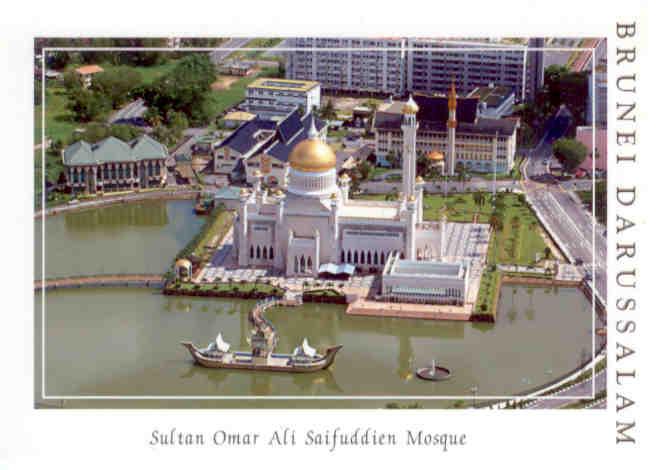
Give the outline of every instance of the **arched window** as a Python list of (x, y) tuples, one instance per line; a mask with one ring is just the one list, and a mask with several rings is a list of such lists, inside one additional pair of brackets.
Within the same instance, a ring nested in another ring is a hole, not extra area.
[(345, 261), (345, 254), (344, 250), (341, 250), (341, 263), (344, 263)]
[(380, 260), (381, 264), (384, 264), (385, 262), (385, 253), (381, 251)]
[(274, 253), (273, 246), (270, 246), (269, 249), (269, 259), (274, 259)]
[(358, 252), (356, 251), (354, 251), (353, 256), (353, 262), (354, 264), (358, 264)]
[(378, 263), (379, 259), (378, 256), (378, 252), (375, 252), (374, 255), (373, 261), (375, 265), (376, 265), (380, 264)]
[(297, 273), (299, 272), (299, 263), (298, 258), (296, 255), (294, 258), (294, 272)]
[(360, 264), (365, 264), (365, 254), (364, 250), (361, 250), (360, 257)]
[(347, 262), (350, 263), (352, 262), (352, 255), (350, 250), (348, 250), (347, 255)]
[(259, 259), (260, 259), (261, 255), (260, 247), (258, 246), (257, 245), (256, 254), (256, 258)]
[(300, 261), (300, 270), (301, 272), (305, 272), (306, 268), (306, 264), (304, 255), (302, 255)]
[(253, 258), (254, 256), (254, 248), (251, 244), (250, 249), (250, 258)]
[(367, 253), (367, 264), (371, 265), (372, 263), (372, 258), (371, 253), (369, 250)]
[(307, 266), (307, 268), (310, 272), (312, 269), (312, 258), (310, 257), (308, 257)]
[(267, 251), (266, 247), (263, 247), (262, 251), (262, 255), (263, 259), (267, 259)]

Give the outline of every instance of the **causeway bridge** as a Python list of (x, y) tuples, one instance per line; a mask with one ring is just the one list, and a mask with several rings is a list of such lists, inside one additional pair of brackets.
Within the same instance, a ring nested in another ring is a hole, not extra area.
[(48, 290), (68, 288), (74, 288), (115, 287), (134, 287), (163, 288), (165, 281), (161, 274), (102, 274), (86, 275), (82, 275), (52, 278), (34, 281), (34, 290)]

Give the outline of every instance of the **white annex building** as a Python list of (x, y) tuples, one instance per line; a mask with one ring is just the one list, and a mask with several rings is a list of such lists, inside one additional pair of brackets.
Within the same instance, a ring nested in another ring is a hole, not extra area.
[[(242, 189), (234, 231), (239, 266), (274, 268), (291, 277), (319, 275), (322, 265), (351, 265), (365, 272), (373, 270), (382, 271), (392, 256), (396, 254), (404, 260), (425, 260), (434, 264), (440, 260), (440, 233), (444, 231), (444, 222), (423, 222), (423, 180), (416, 177), (416, 143), (418, 106), (410, 96), (403, 109), (403, 176), (402, 193), (397, 201), (370, 201), (349, 199), (349, 179), (347, 175), (337, 176), (335, 154), (319, 135), (313, 124), (306, 139), (296, 144), (290, 155), (286, 189), (270, 194), (262, 189), (262, 177), (258, 178), (252, 190)], [(463, 278), (462, 269), (452, 269), (445, 272)]]

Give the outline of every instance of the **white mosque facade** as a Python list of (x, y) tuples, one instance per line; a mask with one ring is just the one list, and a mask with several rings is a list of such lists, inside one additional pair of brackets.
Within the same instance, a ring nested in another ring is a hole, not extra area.
[[(337, 176), (335, 153), (321, 138), (312, 125), (307, 138), (296, 145), (289, 157), (289, 167), (285, 189), (271, 194), (263, 190), (261, 174), (257, 178), (252, 190), (242, 189), (234, 229), (235, 244), (239, 266), (247, 267), (265, 267), (274, 269), (289, 277), (317, 277), (322, 265), (351, 265), (362, 272), (383, 271), (391, 256), (395, 255), (406, 260), (440, 260), (440, 227), (445, 222), (424, 222), (423, 217), (423, 181), (415, 175), (416, 162), (417, 106), (411, 96), (403, 108), (403, 162), (402, 191), (397, 201), (376, 201), (354, 200), (349, 198), (349, 179), (347, 175)], [(462, 279), (462, 270), (455, 270)]]

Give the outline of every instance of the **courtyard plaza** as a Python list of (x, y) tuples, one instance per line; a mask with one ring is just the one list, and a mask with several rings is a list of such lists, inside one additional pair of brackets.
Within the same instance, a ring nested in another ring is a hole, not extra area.
[[(239, 267), (234, 246), (233, 230), (231, 229), (217, 247), (209, 262), (194, 276), (195, 282), (206, 283), (267, 283), (293, 291), (333, 288), (349, 296), (362, 299), (374, 297), (379, 291), (380, 277), (378, 273), (363, 273), (344, 280), (311, 278), (307, 277), (287, 277), (281, 272), (271, 267)], [(466, 259), (470, 262), (469, 283), (470, 287), (466, 294), (464, 306), (441, 306), (439, 310), (459, 316), (470, 316), (475, 304), (486, 259), (490, 236), (490, 229), (488, 224), (468, 224), (448, 222), (445, 225), (445, 245), (444, 260)], [(416, 304), (407, 304), (414, 307), (406, 307), (405, 311), (421, 312), (415, 317), (424, 318), (424, 311)], [(428, 259), (439, 259), (439, 253), (426, 253)], [(381, 309), (381, 302), (368, 302)], [(441, 232), (437, 231), (436, 235), (440, 238)], [(436, 306), (425, 306), (434, 310)], [(426, 222), (427, 226), (436, 222)]]

